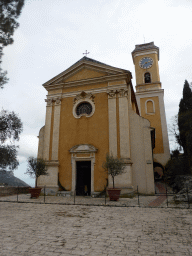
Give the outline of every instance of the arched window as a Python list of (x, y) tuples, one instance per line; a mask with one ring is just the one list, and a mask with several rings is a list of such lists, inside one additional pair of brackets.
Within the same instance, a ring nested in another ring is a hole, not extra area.
[(144, 79), (145, 83), (151, 83), (151, 76), (149, 72), (146, 72), (144, 75)]
[(148, 114), (154, 114), (155, 113), (155, 109), (154, 102), (151, 100), (147, 100), (145, 104), (146, 112)]
[(79, 116), (83, 114), (85, 114), (90, 115), (92, 111), (92, 105), (88, 102), (83, 102), (79, 104), (76, 109), (76, 115)]

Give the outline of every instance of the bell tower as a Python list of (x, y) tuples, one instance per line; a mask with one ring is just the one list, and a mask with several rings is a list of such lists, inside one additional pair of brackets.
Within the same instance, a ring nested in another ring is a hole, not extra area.
[(159, 61), (159, 47), (155, 46), (153, 41), (151, 43), (136, 45), (134, 51), (132, 52), (132, 56), (135, 67), (136, 83), (136, 96), (139, 109), (141, 116), (149, 120), (151, 124), (151, 127), (155, 128), (155, 147), (153, 150), (154, 162), (154, 166), (160, 166), (164, 167), (170, 156), (169, 144), (168, 137), (166, 120), (164, 102), (164, 91), (161, 86), (158, 61)]

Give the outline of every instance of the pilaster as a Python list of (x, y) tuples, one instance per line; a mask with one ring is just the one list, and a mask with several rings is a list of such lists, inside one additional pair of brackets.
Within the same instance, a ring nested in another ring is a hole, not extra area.
[(106, 93), (108, 93), (108, 107), (109, 125), (109, 154), (112, 154), (115, 158), (117, 155), (117, 129), (116, 112), (116, 90), (110, 90)]
[(118, 94), (119, 100), (119, 122), (120, 140), (120, 154), (121, 158), (126, 158), (124, 159), (130, 158), (130, 149), (129, 132), (128, 107), (128, 90), (126, 89), (121, 89)]
[(61, 102), (61, 98), (59, 97), (55, 99), (54, 115), (53, 128), (52, 146), (52, 160), (58, 160), (58, 156), (59, 140), (59, 134), (60, 120), (60, 116)]
[(52, 99), (46, 99), (45, 101), (47, 102), (46, 111), (45, 127), (44, 142), (44, 152), (43, 156), (44, 160), (49, 160), (49, 156), (50, 142), (51, 126), (52, 109)]

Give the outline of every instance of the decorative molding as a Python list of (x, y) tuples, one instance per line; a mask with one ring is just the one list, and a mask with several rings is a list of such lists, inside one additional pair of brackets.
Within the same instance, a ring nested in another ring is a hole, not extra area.
[[(103, 72), (107, 74), (111, 74), (117, 76), (121, 75), (125, 75), (129, 74), (129, 76), (131, 75), (130, 71), (114, 67), (111, 66), (103, 63), (98, 62), (88, 58), (87, 60), (82, 58), (82, 59), (77, 62), (64, 71), (59, 74), (43, 84), (44, 88), (48, 88), (54, 84), (56, 84), (58, 80), (63, 79), (64, 77), (64, 79), (74, 74), (83, 68), (85, 68), (98, 71), (101, 72)], [(64, 82), (63, 84), (65, 84)]]
[(75, 103), (81, 100), (85, 100), (89, 99), (95, 104), (94, 100), (95, 96), (91, 93), (87, 93), (84, 91), (83, 91), (75, 97), (73, 101), (73, 104), (77, 104)]
[(158, 96), (162, 94), (164, 95), (164, 89), (160, 89), (156, 90), (146, 91), (136, 92), (136, 96), (137, 100), (139, 98), (144, 98), (149, 97)]
[(128, 95), (128, 89), (120, 89), (119, 91), (118, 89), (118, 93), (119, 97), (127, 97)]
[(116, 90), (110, 89), (112, 90), (108, 90), (107, 93), (108, 94), (108, 98), (115, 98), (116, 96), (116, 94), (117, 90)]
[(117, 93), (119, 97), (127, 97), (128, 95), (128, 89), (127, 88), (128, 87), (124, 88), (118, 89), (120, 88), (116, 89), (112, 89), (107, 91), (108, 97), (111, 98), (115, 98)]
[(49, 99), (45, 99), (45, 102), (47, 102), (47, 107), (53, 106), (52, 105), (53, 101), (52, 98), (47, 98)]
[(62, 98), (61, 97), (57, 97), (55, 100), (55, 105), (60, 105), (61, 104), (61, 100)]
[[(86, 90), (84, 91), (88, 94), (89, 93), (95, 94), (108, 92), (110, 90), (127, 89), (127, 85), (125, 84), (116, 84), (118, 85), (103, 87)], [(82, 92), (82, 90), (78, 90), (80, 91), (69, 92), (61, 94), (62, 93), (51, 94), (53, 95), (47, 95), (48, 99), (53, 99), (57, 97), (66, 98), (71, 97), (75, 97)]]
[[(81, 99), (80, 99), (74, 104), (72, 112), (73, 112), (73, 116), (76, 118), (81, 118), (82, 116), (91, 117), (95, 112), (95, 106), (94, 102), (90, 99), (87, 98), (83, 99), (85, 98)], [(84, 103), (82, 102), (87, 102), (91, 104), (92, 108), (92, 112), (89, 114), (83, 114), (77, 115), (76, 110), (76, 109), (80, 103)]]
[(133, 165), (133, 163), (131, 159), (129, 158), (122, 158), (122, 159), (126, 166), (127, 165)]
[[(69, 151), (71, 154), (72, 175), (72, 188), (71, 190), (72, 194), (75, 190), (76, 186), (76, 161), (91, 161), (91, 194), (95, 193), (94, 192), (94, 175), (95, 157), (95, 153), (99, 150), (92, 145), (88, 144), (79, 144), (81, 145), (76, 145), (72, 147)], [(83, 154), (86, 156), (82, 157), (78, 157), (78, 154)], [(89, 156), (86, 155), (89, 153)]]
[(120, 72), (114, 75), (104, 76), (93, 78), (80, 80), (68, 82), (57, 84), (43, 84), (43, 85), (47, 91), (52, 90), (67, 88), (71, 88), (74, 87), (87, 85), (98, 84), (100, 83), (113, 81), (117, 80), (125, 80), (123, 79), (130, 81), (131, 79), (131, 75), (129, 71), (122, 73), (120, 73)]
[(71, 153), (95, 153), (99, 150), (92, 145), (88, 144), (78, 144), (80, 145), (76, 145), (72, 147), (69, 151)]
[(61, 103), (62, 96), (61, 98), (61, 96), (59, 97), (50, 97), (47, 99), (45, 99), (45, 102), (47, 102), (47, 106), (52, 106), (55, 102), (55, 105), (60, 105)]
[(52, 160), (50, 161), (45, 161), (46, 166), (59, 166), (59, 161)]

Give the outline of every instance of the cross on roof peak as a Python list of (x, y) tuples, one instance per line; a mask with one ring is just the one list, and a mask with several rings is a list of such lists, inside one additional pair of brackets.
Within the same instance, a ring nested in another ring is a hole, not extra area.
[(87, 52), (87, 49), (85, 53), (83, 53), (84, 56), (85, 54), (87, 58), (87, 55), (91, 52)]

